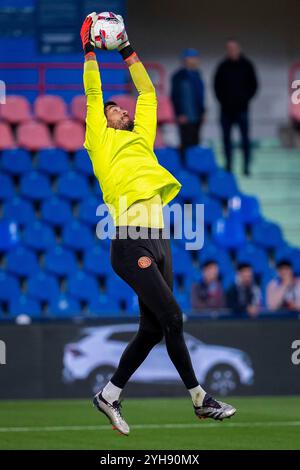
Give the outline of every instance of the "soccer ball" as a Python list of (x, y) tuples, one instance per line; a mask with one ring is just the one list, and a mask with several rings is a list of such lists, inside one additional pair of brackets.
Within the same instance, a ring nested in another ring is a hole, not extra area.
[(91, 31), (92, 40), (97, 48), (102, 49), (112, 50), (117, 48), (124, 40), (125, 36), (125, 28), (122, 16), (115, 14), (111, 12), (103, 12), (98, 14), (98, 18), (93, 27)]

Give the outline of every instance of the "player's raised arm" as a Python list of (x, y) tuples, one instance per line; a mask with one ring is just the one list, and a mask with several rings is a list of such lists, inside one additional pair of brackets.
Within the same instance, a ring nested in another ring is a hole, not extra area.
[(134, 131), (144, 135), (149, 145), (153, 147), (156, 134), (157, 118), (157, 102), (155, 88), (145, 68), (130, 44), (126, 32), (125, 35), (125, 39), (121, 46), (118, 49), (124, 60), (128, 66), (130, 74), (139, 95), (137, 101), (134, 123)]
[(85, 55), (84, 73), (83, 77), (84, 83), (84, 87), (87, 100), (86, 129), (85, 141), (84, 146), (88, 149), (92, 150), (104, 143), (107, 131), (107, 121), (104, 112), (104, 108), (100, 75), (98, 65), (94, 51), (94, 46), (91, 39), (91, 30), (93, 23), (97, 18), (96, 12), (88, 15), (83, 23), (80, 34)]

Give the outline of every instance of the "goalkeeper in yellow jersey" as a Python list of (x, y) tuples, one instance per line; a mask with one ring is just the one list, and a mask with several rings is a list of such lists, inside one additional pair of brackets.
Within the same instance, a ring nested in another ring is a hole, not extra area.
[[(170, 202), (180, 190), (181, 185), (170, 173), (159, 164), (153, 150), (157, 122), (156, 113), (157, 103), (155, 89), (144, 67), (131, 46), (125, 33), (124, 41), (118, 49), (128, 68), (138, 94), (134, 122), (129, 118), (128, 112), (113, 102), (103, 103), (100, 75), (91, 37), (91, 29), (98, 16), (93, 13), (85, 19), (81, 29), (81, 36), (85, 55), (84, 74), (84, 84), (87, 101), (86, 136), (84, 145), (92, 161), (94, 172), (102, 189), (104, 201), (110, 208), (116, 227), (116, 234), (111, 243), (111, 260), (114, 271), (132, 287), (138, 296), (140, 309), (140, 323), (138, 331), (121, 356), (118, 367), (108, 384), (95, 395), (93, 402), (97, 409), (106, 415), (115, 429), (124, 434), (129, 435), (129, 427), (122, 415), (119, 398), (122, 391), (131, 376), (146, 358), (153, 347), (165, 337), (167, 351), (185, 386), (190, 393), (196, 416), (200, 418), (209, 417), (220, 420), (232, 416), (236, 410), (231, 406), (215, 400), (207, 394), (199, 384), (194, 372), (189, 353), (184, 340), (182, 312), (172, 292), (173, 282), (170, 243), (163, 235), (163, 218), (162, 207)], [(131, 233), (138, 233), (139, 237), (130, 237)]]

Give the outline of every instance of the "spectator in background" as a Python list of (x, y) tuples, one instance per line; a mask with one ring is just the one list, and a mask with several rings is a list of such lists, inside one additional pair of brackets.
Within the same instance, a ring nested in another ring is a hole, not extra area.
[(199, 141), (199, 131), (204, 119), (205, 111), (205, 86), (199, 68), (199, 54), (197, 50), (190, 48), (183, 51), (183, 67), (178, 70), (172, 77), (171, 96), (179, 127), (181, 143), (181, 151), (183, 158), (186, 147), (191, 146), (198, 145)]
[(255, 282), (252, 267), (246, 263), (242, 263), (238, 265), (237, 275), (235, 283), (230, 287), (227, 293), (227, 305), (232, 311), (234, 313), (242, 315), (246, 312), (251, 317), (256, 317), (260, 313), (262, 296), (259, 286)]
[(212, 260), (209, 260), (204, 263), (202, 271), (202, 280), (198, 283), (194, 283), (192, 286), (192, 308), (196, 310), (214, 309), (225, 308), (225, 298), (223, 290), (221, 283), (219, 279), (219, 270), (218, 266), (216, 262)]
[(267, 306), (270, 311), (279, 310), (300, 311), (300, 279), (295, 276), (293, 271), (291, 262), (288, 260), (280, 260), (277, 264), (277, 270), (278, 278), (270, 281), (267, 287)]
[(231, 132), (233, 125), (237, 125), (240, 131), (244, 156), (244, 174), (250, 176), (250, 168), (251, 146), (249, 135), (249, 114), (248, 110), (250, 101), (254, 96), (258, 87), (255, 69), (251, 61), (242, 54), (239, 43), (233, 39), (229, 39), (226, 45), (227, 55), (217, 68), (214, 81), (214, 87), (216, 96), (220, 104), (220, 122), (222, 130), (224, 150), (226, 159), (226, 170), (232, 171), (232, 149)]

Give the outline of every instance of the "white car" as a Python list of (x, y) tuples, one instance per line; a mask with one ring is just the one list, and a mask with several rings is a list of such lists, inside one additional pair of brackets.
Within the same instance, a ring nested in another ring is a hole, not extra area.
[[(126, 346), (138, 329), (138, 324), (118, 324), (100, 327), (91, 327), (81, 330), (80, 339), (76, 342), (65, 345), (63, 363), (64, 367), (63, 374), (64, 383), (71, 383), (77, 380), (88, 380), (91, 388), (95, 393), (105, 385), (116, 369), (121, 355)], [(196, 375), (200, 383), (205, 385), (208, 392), (220, 395), (226, 395), (235, 391), (241, 385), (252, 385), (254, 373), (249, 356), (241, 350), (222, 346), (206, 344), (188, 333), (184, 334)], [(162, 383), (175, 383), (180, 381), (179, 376), (167, 353), (164, 342), (156, 345), (144, 362), (132, 376), (131, 381), (148, 384)]]

